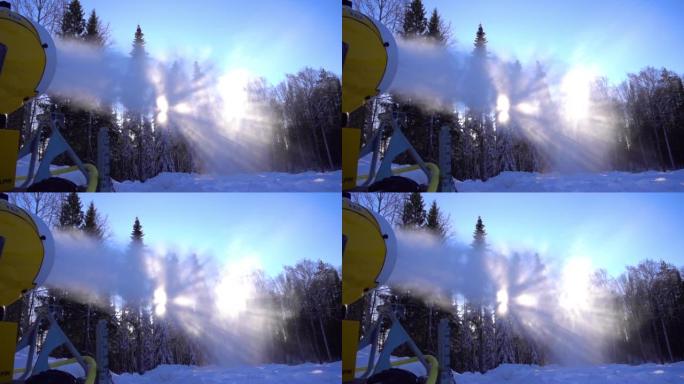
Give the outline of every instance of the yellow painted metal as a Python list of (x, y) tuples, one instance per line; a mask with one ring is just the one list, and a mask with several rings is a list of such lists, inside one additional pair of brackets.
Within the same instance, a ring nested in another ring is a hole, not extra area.
[(343, 87), (342, 112), (351, 112), (362, 106), (366, 100), (377, 95), (389, 63), (388, 53), (381, 32), (370, 18), (348, 7), (343, 7), (343, 49), (346, 45), (343, 60)]
[(43, 241), (40, 237), (38, 228), (29, 215), (24, 211), (10, 204), (6, 201), (0, 199), (0, 234), (4, 239), (4, 244), (0, 258), (0, 305), (8, 305), (19, 299), (25, 291), (35, 288), (35, 280), (41, 269), (45, 253)]
[[(436, 164), (432, 163), (425, 163), (430, 173), (428, 186), (426, 192), (437, 192), (439, 187), (440, 169)], [(395, 168), (392, 169), (392, 174), (396, 175), (400, 175), (400, 174), (418, 170), (420, 169), (420, 165), (410, 165), (410, 166)], [(368, 178), (368, 175), (361, 175), (357, 177), (360, 180), (364, 180)]]
[(380, 226), (373, 214), (361, 206), (352, 202), (347, 199), (343, 199), (343, 234), (345, 241), (343, 256), (343, 304), (348, 305), (359, 299), (367, 292), (377, 287), (377, 280), (385, 264), (387, 253), (387, 246)]
[(0, 322), (0, 384), (11, 383), (13, 378), (14, 358), (18, 327), (16, 323), (4, 322)]
[(342, 325), (342, 382), (349, 382), (353, 380), (355, 376), (356, 359), (359, 341), (360, 323), (359, 321), (347, 320), (343, 320)]
[[(430, 355), (424, 355), (424, 356), (430, 367), (427, 373), (427, 378), (425, 382), (427, 384), (435, 384), (437, 380), (439, 372), (439, 365), (438, 361), (434, 356)], [(404, 359), (391, 362), (391, 366), (396, 367), (417, 362), (419, 361), (417, 357), (413, 357)], [(359, 367), (354, 370), (358, 373), (366, 371), (368, 367)]]
[(19, 139), (19, 131), (15, 130), (0, 129), (0, 192), (6, 192), (11, 190), (15, 187), (16, 165), (18, 155)]
[[(83, 360), (84, 360), (88, 368), (86, 374), (85, 380), (85, 384), (94, 384), (96, 377), (97, 370), (97, 366), (96, 362), (92, 357), (88, 356), (83, 356)], [(57, 368), (68, 365), (75, 364), (79, 361), (75, 358), (68, 359), (59, 361), (49, 364), (49, 368)], [(14, 370), (14, 374), (20, 374), (26, 371), (24, 368), (19, 368)]]
[(0, 112), (5, 114), (13, 112), (22, 106), (24, 102), (38, 95), (37, 89), (43, 77), (47, 63), (47, 57), (45, 49), (42, 45), (40, 35), (34, 26), (26, 19), (7, 9), (0, 9), (0, 42), (4, 47), (5, 55), (0, 74)]
[[(84, 167), (88, 173), (87, 181), (86, 192), (97, 192), (99, 172), (97, 168), (93, 165), (85, 162)], [(49, 173), (53, 176), (57, 176), (77, 171), (80, 169), (76, 166), (72, 166), (53, 170)], [(26, 180), (26, 176), (18, 176), (16, 180)]]
[(360, 151), (361, 141), (361, 130), (357, 128), (342, 128), (342, 144), (343, 148), (342, 153), (343, 181), (343, 190), (347, 191), (355, 188), (357, 183), (358, 163), (358, 159)]

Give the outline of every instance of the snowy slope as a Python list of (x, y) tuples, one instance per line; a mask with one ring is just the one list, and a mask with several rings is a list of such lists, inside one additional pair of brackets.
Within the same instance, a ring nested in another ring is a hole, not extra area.
[[(665, 384), (684, 383), (684, 362), (662, 365), (654, 364), (646, 364), (633, 366), (620, 364), (593, 366), (567, 367), (555, 365), (544, 366), (512, 364), (504, 364), (483, 374), (477, 373), (466, 373), (460, 374), (453, 372), (453, 378), (457, 384), (622, 384), (626, 383), (633, 384)], [(418, 375), (425, 375), (425, 371), (417, 362), (400, 367), (411, 371)]]
[(309, 172), (297, 174), (279, 173), (275, 172), (265, 173), (227, 175), (223, 176), (179, 173), (163, 173), (144, 182), (134, 181), (127, 181), (114, 184), (114, 189), (118, 192), (339, 192), (341, 188), (341, 171), (327, 173)]
[[(295, 384), (318, 384), (341, 383), (341, 362), (325, 364), (304, 364), (291, 366), (285, 365), (279, 365), (247, 366), (230, 368), (212, 366), (202, 367), (175, 365), (163, 365), (145, 373), (144, 375), (132, 374), (113, 375), (114, 384), (216, 384), (220, 383), (261, 384), (278, 384), (282, 383)], [(58, 368), (77, 376), (83, 376), (84, 372), (78, 365), (73, 364)], [(23, 350), (16, 355), (15, 368), (23, 367), (27, 358), (27, 351)], [(57, 360), (50, 359), (51, 363)]]
[[(684, 361), (672, 364), (645, 364), (632, 366), (621, 364), (617, 364), (593, 366), (578, 366), (574, 367), (554, 365), (543, 366), (514, 364), (504, 364), (483, 374), (477, 373), (452, 373), (456, 384), (614, 384), (665, 384), (684, 383)], [(398, 368), (408, 370), (419, 376), (426, 376), (426, 371), (418, 362), (404, 365)], [(365, 366), (368, 362), (370, 348), (366, 348), (357, 354), (357, 366)], [(392, 357), (392, 360), (401, 360), (405, 358)]]
[[(609, 172), (585, 173), (556, 173), (504, 172), (484, 182), (480, 180), (470, 180), (462, 181), (454, 179), (456, 187), (459, 192), (669, 192), (684, 191), (684, 169), (670, 172), (650, 171), (635, 173), (613, 171)], [(425, 174), (418, 170), (401, 174), (401, 176), (410, 178), (421, 184), (427, 184), (428, 180)], [(369, 155), (359, 161), (359, 175), (367, 175), (370, 168), (371, 156)], [(392, 168), (401, 168), (406, 166), (393, 164)]]
[(337, 363), (319, 365), (311, 364), (305, 364), (293, 366), (281, 365), (270, 365), (251, 367), (226, 368), (222, 367), (196, 367), (173, 365), (164, 365), (142, 375), (132, 374), (126, 374), (112, 377), (115, 384), (151, 384), (155, 383), (174, 384), (214, 384), (223, 383), (278, 384), (282, 383), (293, 384), (320, 384), (341, 383), (341, 364)]
[(542, 367), (534, 366), (506, 364), (488, 372), (483, 375), (478, 373), (454, 374), (454, 378), (458, 384), (497, 384), (501, 383), (516, 384), (568, 384), (572, 383), (593, 384), (621, 384), (625, 383), (636, 384), (684, 383), (684, 362), (664, 365), (648, 364), (633, 366), (616, 364), (600, 366), (574, 367), (546, 366)]
[(665, 192), (684, 191), (684, 169), (671, 172), (663, 172), (651, 171), (636, 173), (619, 172), (562, 174), (554, 173), (504, 172), (484, 182), (479, 180), (455, 181), (458, 192)]

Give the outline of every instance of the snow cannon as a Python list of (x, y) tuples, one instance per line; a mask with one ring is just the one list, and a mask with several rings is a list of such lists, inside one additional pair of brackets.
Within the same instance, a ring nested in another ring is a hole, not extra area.
[(9, 3), (2, 1), (0, 5), (0, 114), (8, 114), (18, 109), (27, 101), (47, 91), (55, 73), (56, 63), (56, 50), (54, 42), (47, 31), (39, 24), (28, 19), (17, 13), (11, 11)]
[[(10, 3), (0, 0), (0, 192), (7, 191), (68, 192), (79, 187), (69, 183), (64, 177), (50, 180), (56, 173), (51, 173), (50, 162), (65, 152), (76, 166), (61, 170), (56, 174), (65, 174), (71, 172), (81, 172), (87, 181), (84, 190), (94, 192), (97, 187), (97, 173), (93, 166), (82, 164), (54, 126), (48, 135), (42, 131), (48, 127), (41, 126), (30, 140), (26, 141), (23, 148), (19, 150), (19, 127), (7, 127), (6, 115), (15, 111), (30, 100), (46, 92), (54, 76), (57, 62), (56, 46), (49, 33), (39, 24), (11, 10)], [(38, 160), (39, 141), (50, 135), (49, 143), (37, 173), (33, 173)], [(30, 155), (29, 175), (17, 176), (18, 159)]]
[(46, 224), (41, 219), (18, 207), (11, 204), (4, 200), (0, 200), (0, 306), (6, 306), (21, 298), (22, 294), (44, 283), (51, 270), (54, 259), (54, 244), (51, 233)]
[(389, 30), (380, 22), (352, 9), (348, 2), (343, 7), (343, 88), (342, 111), (346, 113), (350, 113), (362, 106), (366, 101), (380, 94), (388, 91), (397, 71), (398, 57), (396, 41)]
[[(68, 383), (67, 376), (73, 378), (67, 373), (54, 370), (57, 366), (72, 364), (80, 364), (86, 373), (84, 383), (94, 384), (96, 369), (96, 363), (91, 357), (80, 355), (61, 329), (52, 310), (37, 313), (35, 322), (25, 332), (17, 345), (18, 324), (5, 320), (4, 307), (17, 301), (26, 293), (44, 283), (52, 268), (54, 260), (54, 243), (50, 230), (40, 218), (6, 201), (6, 195), (0, 195), (0, 384), (8, 384), (25, 383), (28, 378), (32, 384)], [(48, 357), (55, 349), (63, 346), (75, 357), (48, 365)], [(15, 369), (14, 364), (15, 352), (28, 348), (29, 352), (25, 368)], [(47, 333), (34, 365), (34, 355), (37, 349), (36, 343), (40, 340), (38, 333), (46, 329)]]
[[(420, 191), (437, 192), (439, 180), (439, 168), (434, 164), (424, 162), (401, 131), (401, 126), (394, 121), (388, 146), (382, 152), (380, 140), (386, 140), (385, 127), (379, 128), (370, 140), (366, 139), (366, 146), (362, 148), (362, 129), (349, 126), (349, 114), (359, 109), (368, 101), (380, 94), (388, 92), (397, 72), (399, 61), (397, 43), (389, 29), (380, 22), (353, 9), (350, 0), (344, 0), (342, 16), (343, 36), (342, 46), (343, 64), (342, 110), (343, 114), (342, 145), (343, 190), (348, 192), (357, 191), (368, 191), (407, 192)], [(398, 169), (392, 168), (392, 161), (406, 152), (415, 164)], [(369, 175), (358, 175), (359, 159), (372, 155)], [(399, 176), (414, 171), (426, 174), (428, 181), (424, 186), (407, 177)], [(384, 156), (378, 166), (378, 161), (381, 151)]]
[[(424, 380), (425, 384), (436, 384), (440, 364), (433, 356), (422, 354), (399, 321), (400, 307), (384, 305), (378, 308), (378, 317), (360, 340), (360, 318), (351, 319), (348, 310), (342, 325), (342, 351), (343, 383), (389, 382), (394, 383), (418, 383), (418, 377), (411, 372), (395, 368), (401, 365), (415, 362), (419, 363), (425, 368), (426, 374)], [(397, 255), (396, 241), (392, 227), (382, 216), (369, 210), (345, 197), (343, 201), (343, 264), (342, 299), (345, 307), (354, 304), (378, 287), (386, 283), (393, 270)], [(414, 357), (398, 361), (392, 361), (391, 354), (396, 348), (405, 344), (414, 353)], [(371, 346), (367, 367), (356, 367), (358, 350)], [(380, 343), (384, 346), (382, 352), (376, 357)], [(389, 331), (384, 327), (389, 323)]]
[(364, 294), (371, 291), (386, 282), (393, 269), (396, 258), (396, 242), (393, 231), (389, 223), (381, 216), (347, 199), (343, 199), (343, 305), (349, 305), (361, 298)]

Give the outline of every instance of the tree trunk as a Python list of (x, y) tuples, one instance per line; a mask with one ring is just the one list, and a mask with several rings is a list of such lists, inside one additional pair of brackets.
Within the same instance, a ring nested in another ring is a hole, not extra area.
[(660, 321), (663, 333), (665, 340), (670, 362), (674, 361), (669, 339), (665, 325), (662, 317), (660, 317)]
[(327, 356), (329, 362), (333, 360), (331, 354), (325, 330), (323, 324), (322, 319), (323, 318), (319, 316), (318, 321), (319, 319), (319, 324), (324, 343), (325, 348)]

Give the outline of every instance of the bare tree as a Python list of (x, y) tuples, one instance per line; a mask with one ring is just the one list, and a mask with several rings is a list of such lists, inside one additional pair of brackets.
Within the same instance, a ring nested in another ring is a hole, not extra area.
[(10, 195), (10, 202), (26, 210), (42, 219), (48, 226), (52, 227), (58, 221), (61, 206), (64, 194), (58, 193), (15, 193)]
[(52, 35), (60, 28), (62, 19), (66, 5), (66, 0), (12, 0), (10, 2), (15, 11), (45, 27)]
[(407, 0), (356, 0), (354, 3), (354, 8), (384, 24), (389, 30), (396, 33), (400, 30), (403, 18)]
[(352, 194), (352, 201), (365, 207), (381, 215), (392, 225), (397, 224), (401, 218), (403, 205), (405, 198), (405, 194), (397, 193), (388, 193), (379, 192), (375, 193), (358, 193)]

